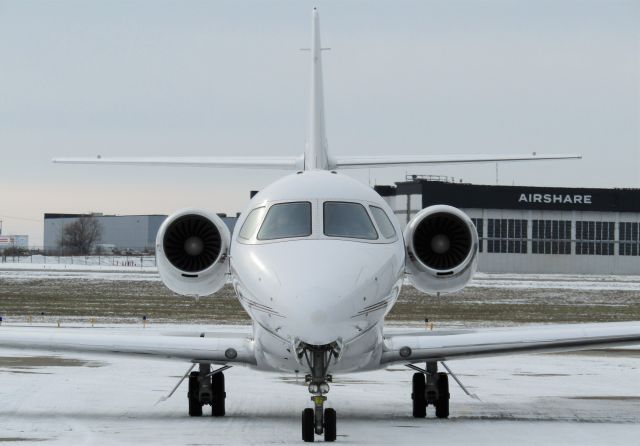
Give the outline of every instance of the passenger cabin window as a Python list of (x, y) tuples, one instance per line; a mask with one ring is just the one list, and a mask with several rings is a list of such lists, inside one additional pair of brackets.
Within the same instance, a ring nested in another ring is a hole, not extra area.
[(258, 225), (264, 214), (265, 209), (264, 207), (260, 207), (252, 210), (247, 217), (240, 231), (238, 236), (243, 239), (250, 239), (255, 233)]
[(331, 237), (339, 237), (363, 239), (373, 240), (378, 238), (375, 228), (364, 206), (358, 203), (344, 202), (324, 202), (324, 234)]
[(288, 203), (281, 203), (272, 205), (269, 209), (257, 236), (257, 240), (269, 240), (286, 238), (303, 237), (311, 235), (311, 203), (307, 202), (292, 202)]
[(374, 206), (370, 206), (370, 209), (376, 223), (382, 234), (386, 238), (392, 238), (396, 236), (396, 232), (392, 223), (384, 210), (378, 207)]

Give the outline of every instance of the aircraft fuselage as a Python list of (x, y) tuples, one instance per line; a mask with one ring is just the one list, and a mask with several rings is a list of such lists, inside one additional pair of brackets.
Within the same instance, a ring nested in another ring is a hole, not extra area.
[[(301, 369), (294, 350), (301, 343), (317, 346), (333, 344), (339, 347), (340, 355), (331, 370), (341, 371), (366, 368), (367, 364), (379, 363), (382, 345), (382, 328), (384, 316), (389, 312), (398, 297), (404, 274), (405, 250), (401, 230), (388, 205), (373, 189), (349, 177), (326, 171), (306, 171), (282, 178), (254, 196), (238, 221), (232, 239), (230, 261), (233, 284), (239, 300), (254, 322), (256, 354), (263, 367), (289, 371)], [(269, 222), (267, 216), (274, 205), (288, 204), (309, 227), (308, 232), (301, 226), (292, 228), (294, 237), (276, 233), (277, 238), (261, 235)], [(343, 212), (353, 210), (358, 212), (373, 224), (375, 233), (368, 227), (342, 228), (340, 218)], [(381, 228), (373, 214), (382, 209), (393, 226), (391, 237), (389, 228)]]

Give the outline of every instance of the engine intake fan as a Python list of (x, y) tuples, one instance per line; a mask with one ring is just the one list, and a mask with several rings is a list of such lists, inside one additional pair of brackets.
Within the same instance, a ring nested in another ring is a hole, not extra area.
[(472, 244), (472, 238), (467, 224), (457, 216), (449, 213), (441, 212), (425, 217), (418, 225), (413, 236), (413, 242), (416, 256), (427, 266), (436, 270), (447, 271), (452, 269), (461, 264), (469, 254)]
[(202, 271), (213, 265), (220, 255), (222, 245), (220, 232), (214, 223), (201, 215), (193, 214), (180, 217), (171, 223), (166, 230), (163, 240), (163, 245), (165, 254), (170, 263), (178, 269), (190, 273)]
[(225, 285), (229, 268), (228, 252), (230, 244), (230, 232), (225, 223), (215, 213), (194, 209), (186, 209), (170, 216), (165, 220), (159, 229), (156, 239), (156, 256), (158, 271), (165, 285), (170, 289), (178, 294), (190, 296), (206, 296), (214, 293)]
[(406, 266), (409, 281), (419, 290), (426, 293), (440, 293), (453, 292), (461, 289), (470, 281), (477, 266), (478, 236), (474, 224), (466, 214), (457, 208), (445, 205), (436, 205), (424, 209), (415, 216), (406, 227), (404, 234), (407, 255)]

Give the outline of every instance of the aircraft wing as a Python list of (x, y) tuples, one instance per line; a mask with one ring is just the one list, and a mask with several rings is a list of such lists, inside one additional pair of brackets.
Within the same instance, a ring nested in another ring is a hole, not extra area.
[(218, 168), (251, 168), (270, 169), (293, 170), (304, 170), (304, 162), (302, 157), (104, 157), (98, 156), (96, 157), (85, 157), (55, 158), (51, 161), (55, 163), (68, 164), (92, 164), (115, 165), (161, 166), (207, 167)]
[(415, 331), (402, 333), (385, 330), (383, 351), (381, 362), (383, 366), (394, 363), (413, 363), (431, 361), (438, 361), (517, 354), (571, 351), (616, 346), (640, 344), (640, 322), (550, 325), (492, 329)]
[(140, 332), (126, 334), (109, 332), (108, 329), (96, 328), (44, 328), (0, 326), (0, 348), (14, 348), (23, 350), (43, 350), (52, 352), (95, 353), (110, 355), (130, 356), (185, 361), (195, 363), (201, 362), (205, 363), (239, 365), (256, 365), (256, 360), (250, 333), (233, 331), (216, 333), (194, 333), (190, 336), (185, 333), (176, 335), (156, 333)]
[(409, 156), (339, 156), (333, 158), (333, 166), (338, 169), (388, 167), (411, 165), (452, 164), (517, 161), (573, 159), (581, 159), (583, 155), (575, 154), (548, 155), (535, 153), (530, 155), (445, 155), (425, 156), (421, 155)]

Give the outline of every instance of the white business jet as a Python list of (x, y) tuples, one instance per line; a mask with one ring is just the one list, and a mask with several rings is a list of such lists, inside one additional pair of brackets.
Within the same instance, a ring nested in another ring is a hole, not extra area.
[[(58, 352), (83, 352), (163, 358), (191, 362), (188, 378), (189, 416), (202, 416), (203, 406), (210, 405), (214, 416), (225, 415), (224, 370), (236, 364), (266, 371), (305, 373), (313, 406), (302, 411), (302, 440), (314, 441), (315, 435), (324, 435), (326, 442), (336, 440), (336, 410), (324, 407), (333, 374), (381, 369), (393, 364), (405, 364), (414, 370), (412, 390), (413, 417), (425, 417), (428, 404), (434, 406), (437, 418), (449, 417), (449, 376), (452, 373), (444, 361), (530, 352), (564, 351), (640, 342), (640, 323), (547, 326), (490, 330), (425, 331), (392, 334), (384, 329), (384, 319), (395, 303), (406, 276), (413, 286), (426, 293), (448, 293), (464, 288), (476, 270), (478, 235), (468, 216), (456, 208), (443, 205), (425, 208), (412, 219), (403, 233), (389, 206), (372, 188), (338, 172), (350, 168), (437, 164), (580, 158), (572, 155), (531, 156), (379, 156), (379, 157), (329, 157), (324, 120), (319, 11), (312, 9), (310, 128), (305, 153), (299, 157), (67, 158), (53, 161), (67, 163), (128, 164), (290, 169), (294, 172), (272, 184), (253, 197), (237, 222), (233, 235), (215, 213), (190, 208), (169, 216), (158, 231), (156, 246), (158, 270), (165, 285), (180, 295), (200, 297), (212, 295), (230, 280), (239, 300), (254, 322), (250, 336), (233, 332), (197, 336), (126, 335), (79, 333), (56, 328), (47, 331), (0, 326), (0, 347), (45, 349)], [(450, 373), (438, 372), (438, 363)]]

